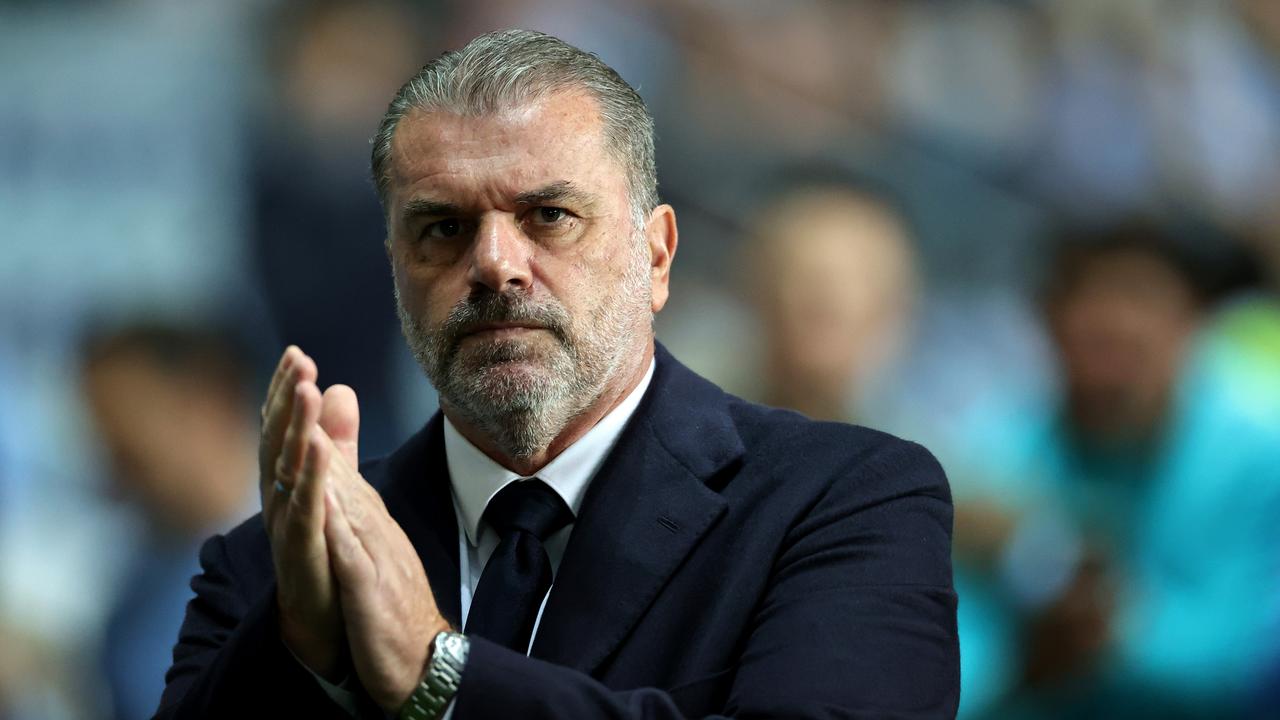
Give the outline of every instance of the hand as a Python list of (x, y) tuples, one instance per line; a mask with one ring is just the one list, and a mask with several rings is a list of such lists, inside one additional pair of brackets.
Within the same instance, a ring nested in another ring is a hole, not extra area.
[(1098, 551), (1088, 549), (1072, 580), (1055, 601), (1030, 620), (1026, 632), (1024, 655), (1024, 681), (1032, 687), (1045, 687), (1061, 683), (1064, 678), (1075, 677), (1100, 664), (1112, 638), (1117, 590), (1106, 558)]
[(339, 680), (343, 643), (343, 629), (324, 531), (324, 470), (307, 451), (307, 439), (318, 426), (329, 426), (342, 448), (342, 453), (355, 462), (359, 414), (343, 402), (331, 400), (343, 392), (332, 388), (322, 397), (315, 383), (318, 373), (314, 361), (293, 345), (286, 350), (273, 377), (262, 409), (263, 423), (259, 452), (260, 484), (264, 520), (269, 538), (277, 580), (277, 601), (283, 642), (310, 670), (334, 682)]
[(439, 612), (422, 563), (406, 534), (389, 514), (379, 494), (340, 455), (338, 448), (324, 431), (317, 430), (308, 449), (308, 462), (318, 467), (327, 467), (325, 533), (340, 594), (340, 602), (353, 664), (364, 688), (383, 709), (396, 713), (422, 679), (429, 661), (430, 645), (436, 634), (450, 628)]

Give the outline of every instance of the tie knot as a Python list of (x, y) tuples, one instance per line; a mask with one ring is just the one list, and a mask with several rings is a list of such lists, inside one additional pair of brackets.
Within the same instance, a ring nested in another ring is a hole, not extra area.
[(572, 522), (573, 514), (558, 494), (538, 478), (511, 482), (492, 498), (484, 513), (485, 520), (504, 538), (515, 530), (521, 530), (537, 537), (540, 541), (544, 541), (555, 532)]

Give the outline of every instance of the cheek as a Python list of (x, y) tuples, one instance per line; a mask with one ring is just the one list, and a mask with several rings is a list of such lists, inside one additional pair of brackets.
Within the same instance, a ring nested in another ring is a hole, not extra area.
[(393, 278), (400, 302), (407, 312), (416, 318), (433, 324), (438, 320), (437, 315), (442, 316), (446, 314), (453, 304), (445, 297), (447, 283), (438, 271), (417, 264), (397, 262), (393, 266)]
[(592, 268), (587, 264), (575, 262), (552, 273), (555, 279), (544, 284), (549, 293), (569, 314), (575, 325), (581, 325), (585, 317), (595, 315), (602, 307), (602, 302), (600, 282), (587, 282), (587, 278), (595, 277)]
[(617, 301), (609, 296), (625, 270), (622, 255), (608, 252), (597, 243), (582, 243), (570, 253), (540, 253), (532, 263), (537, 279), (547, 292), (576, 317), (583, 311), (594, 313), (602, 308), (602, 303)]

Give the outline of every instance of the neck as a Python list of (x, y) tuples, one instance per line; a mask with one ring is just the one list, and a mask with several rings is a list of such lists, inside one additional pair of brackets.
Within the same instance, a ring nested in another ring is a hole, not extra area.
[[(849, 381), (831, 382), (812, 380), (805, 382), (792, 377), (776, 383), (768, 390), (764, 399), (767, 404), (795, 410), (813, 419), (848, 422), (851, 418), (849, 398)], [(774, 377), (781, 377), (776, 372)]]
[(513, 456), (504, 451), (493, 438), (452, 408), (445, 400), (441, 400), (442, 411), (462, 436), (496, 462), (514, 472), (527, 477), (535, 474), (588, 432), (623, 401), (639, 384), (646, 374), (654, 354), (654, 345), (651, 338), (636, 361), (621, 367), (607, 383), (600, 395), (583, 410), (574, 415), (547, 446), (531, 455)]

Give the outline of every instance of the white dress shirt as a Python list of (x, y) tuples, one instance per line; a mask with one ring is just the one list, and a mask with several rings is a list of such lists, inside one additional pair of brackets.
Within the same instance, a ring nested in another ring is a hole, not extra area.
[[(444, 418), (444, 440), (454, 506), (459, 528), (460, 585), (462, 614), (461, 623), (465, 626), (474, 593), (484, 568), (500, 540), (496, 531), (483, 521), (483, 514), (490, 500), (508, 484), (529, 477), (536, 477), (555, 490), (576, 518), (588, 486), (638, 405), (652, 378), (655, 365), (651, 362), (646, 374), (629, 395), (585, 434), (532, 476), (523, 476), (498, 464), (464, 438), (448, 418)], [(558, 569), (573, 526), (572, 522), (544, 542), (554, 574)], [(529, 644), (536, 635), (542, 612), (540, 607)]]
[[(589, 485), (639, 404), (652, 379), (655, 365), (652, 360), (645, 375), (629, 395), (585, 434), (532, 476), (521, 475), (504, 467), (490, 458), (461, 435), (448, 418), (444, 417), (444, 442), (453, 503), (457, 520), (460, 573), (461, 624), (465, 626), (473, 596), (485, 565), (499, 542), (498, 534), (483, 518), (484, 511), (492, 498), (508, 484), (529, 477), (537, 477), (557, 492), (576, 518)], [(549, 537), (544, 545), (549, 557), (554, 575), (558, 570), (573, 527), (572, 523)], [(335, 701), (355, 715), (355, 698), (349, 691), (317, 677), (320, 684)], [(536, 635), (546, 601), (545, 595), (536, 618), (530, 641), (530, 649)], [(452, 715), (452, 701), (444, 718)]]

